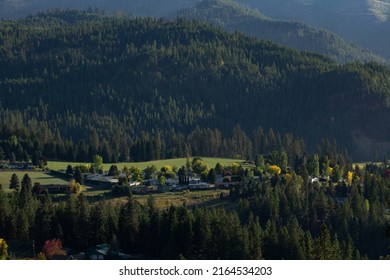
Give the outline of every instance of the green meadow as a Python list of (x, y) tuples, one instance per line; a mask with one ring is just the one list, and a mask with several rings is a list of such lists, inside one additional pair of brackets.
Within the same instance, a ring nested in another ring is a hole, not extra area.
[(54, 184), (67, 184), (68, 182), (64, 180), (54, 177), (47, 173), (39, 171), (16, 171), (10, 170), (12, 171), (6, 170), (8, 171), (0, 171), (0, 183), (5, 191), (9, 191), (9, 184), (11, 177), (14, 173), (18, 176), (20, 183), (26, 173), (30, 176), (31, 179), (33, 184), (37, 182), (38, 182), (43, 185)]
[[(210, 207), (223, 207), (227, 209), (232, 206), (231, 200), (229, 198), (229, 190), (219, 190), (211, 189), (213, 190), (191, 191), (188, 190), (176, 192), (157, 193), (146, 195), (133, 195), (133, 198), (142, 205), (147, 205), (151, 198), (155, 207), (159, 209), (166, 209), (172, 205), (174, 206), (185, 205), (191, 208), (195, 206)], [(127, 202), (127, 197), (124, 196), (120, 197), (116, 197), (112, 196), (110, 190), (104, 189), (106, 190), (101, 189), (87, 188), (84, 194), (90, 202), (95, 202), (104, 200), (109, 201), (114, 205), (119, 203), (120, 204)]]
[[(186, 158), (179, 158), (175, 159), (170, 159), (153, 161), (143, 162), (129, 162), (115, 163), (117, 165), (119, 169), (123, 169), (124, 166), (136, 166), (142, 170), (149, 166), (155, 165), (159, 169), (164, 166), (169, 165), (172, 167), (175, 166), (179, 168), (186, 164)], [(201, 157), (208, 165), (212, 169), (218, 162), (224, 165), (228, 165), (232, 163), (237, 163), (242, 162), (242, 160), (223, 158), (217, 158)], [(90, 164), (91, 163), (69, 162), (49, 161), (47, 167), (52, 170), (65, 170), (68, 165), (75, 166), (79, 165)], [(108, 171), (111, 165), (115, 164), (113, 163), (104, 163), (104, 171)], [(192, 158), (189, 159), (192, 160)]]

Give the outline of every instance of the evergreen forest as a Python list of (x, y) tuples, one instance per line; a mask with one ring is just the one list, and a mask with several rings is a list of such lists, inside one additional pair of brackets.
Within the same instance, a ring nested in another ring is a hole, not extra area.
[(305, 51), (317, 52), (331, 57), (338, 62), (343, 63), (354, 61), (374, 61), (386, 63), (386, 60), (378, 55), (374, 55), (371, 51), (361, 48), (338, 36), (333, 32), (322, 29), (318, 29), (303, 22), (283, 20), (277, 20), (266, 16), (257, 10), (244, 5), (233, 0), (202, 0), (193, 7), (178, 11), (179, 16), (189, 19), (195, 19), (209, 23), (231, 32), (240, 31), (247, 35), (254, 36), (260, 39), (273, 41), (287, 47)]
[[(47, 160), (90, 162), (131, 162), (183, 157), (227, 157), (250, 161), (251, 169), (240, 166), (233, 170), (219, 164), (205, 174), (207, 180), (214, 184), (216, 176), (237, 176), (241, 181), (219, 197), (225, 206), (209, 208), (203, 205), (156, 206), (152, 194), (143, 205), (130, 193), (122, 194), (123, 182), (112, 189), (112, 195), (121, 199), (90, 201), (84, 193), (58, 196), (40, 192), (27, 173), (21, 180), (14, 175), (10, 179), (9, 191), (0, 186), (0, 255), (8, 240), (33, 241), (37, 250), (59, 243), (80, 252), (98, 244), (107, 243), (113, 248), (135, 258), (158, 259), (389, 259), (389, 244), (390, 166), (387, 160), (390, 149), (390, 86), (390, 72), (387, 66), (374, 62), (341, 64), (328, 56), (291, 49), (236, 32), (229, 33), (205, 23), (179, 18), (173, 20), (107, 15), (99, 10), (88, 9), (81, 11), (65, 11), (55, 10), (22, 19), (0, 21), (0, 161), (13, 163), (19, 161), (30, 162), (37, 167)], [(189, 163), (178, 171), (166, 172), (173, 177), (193, 172), (199, 175), (195, 166)], [(353, 165), (354, 160), (382, 161), (378, 164)], [(76, 169), (73, 176), (82, 185), (82, 170)], [(136, 180), (142, 181), (141, 171), (137, 169)], [(83, 188), (73, 181), (77, 193)], [(109, 172), (120, 173), (113, 167)]]
[[(106, 199), (92, 202), (83, 194), (71, 194), (60, 201), (47, 192), (39, 194), (27, 174), (20, 180), (11, 177), (10, 184), (18, 185), (11, 194), (0, 189), (0, 236), (5, 240), (34, 241), (37, 256), (50, 240), (62, 240), (62, 245), (81, 253), (98, 244), (110, 244), (112, 252), (119, 251), (138, 259), (247, 259), (338, 260), (389, 259), (390, 240), (389, 207), (390, 202), (389, 175), (389, 163), (385, 162), (379, 165), (368, 164), (363, 167), (352, 167), (351, 162), (341, 154), (334, 154), (336, 163), (330, 167), (330, 158), (324, 154), (307, 155), (297, 159), (295, 163), (290, 163), (280, 154), (281, 163), (274, 157), (278, 152), (271, 155), (261, 155), (257, 161), (255, 172), (239, 167), (234, 171), (219, 164), (212, 170), (218, 175), (228, 171), (242, 178), (242, 183), (231, 188), (228, 196), (221, 193), (220, 200), (226, 202), (224, 207), (208, 208), (204, 206), (187, 205), (156, 207), (153, 194), (149, 196), (146, 204), (141, 204), (130, 194), (122, 202)], [(281, 164), (278, 172), (271, 168), (263, 170), (268, 162)], [(327, 180), (313, 181), (316, 175)], [(282, 163), (288, 164), (287, 169)]]
[(90, 162), (94, 154), (103, 155), (105, 162), (139, 161), (196, 155), (244, 158), (255, 158), (261, 148), (271, 151), (279, 147), (289, 150), (298, 150), (292, 143), (314, 152), (323, 141), (335, 143), (340, 150), (345, 150), (356, 160), (381, 160), (390, 151), (389, 134), (389, 90), (390, 72), (386, 66), (372, 62), (340, 65), (326, 56), (288, 49), (268, 41), (262, 41), (236, 32), (228, 33), (206, 24), (179, 18), (172, 21), (150, 18), (130, 18), (122, 16), (107, 16), (102, 11), (87, 10), (83, 11), (53, 11), (15, 21), (1, 20), (0, 25), (0, 159), (33, 160), (45, 159)]

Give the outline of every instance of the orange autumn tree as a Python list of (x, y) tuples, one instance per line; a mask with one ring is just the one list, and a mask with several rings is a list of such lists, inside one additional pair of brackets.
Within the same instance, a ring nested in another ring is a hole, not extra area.
[(53, 239), (49, 240), (46, 240), (44, 245), (42, 249), (42, 251), (45, 255), (47, 259), (51, 259), (56, 256), (65, 256), (66, 254), (66, 253), (62, 248), (62, 244), (61, 240), (57, 239)]

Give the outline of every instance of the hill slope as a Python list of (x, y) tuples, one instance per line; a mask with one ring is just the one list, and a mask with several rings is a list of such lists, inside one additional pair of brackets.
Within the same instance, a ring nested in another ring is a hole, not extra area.
[(152, 16), (159, 17), (169, 15), (175, 13), (177, 10), (189, 7), (194, 4), (197, 0), (117, 0), (79, 0), (75, 1), (61, 0), (0, 0), (0, 17), (10, 19), (24, 17), (28, 15), (43, 11), (60, 8), (65, 9), (79, 9), (96, 8), (103, 9), (107, 11), (118, 11), (126, 13), (131, 13), (138, 16)]
[(328, 55), (340, 62), (346, 62), (355, 60), (366, 61), (374, 60), (384, 62), (384, 59), (374, 55), (370, 52), (346, 42), (341, 38), (332, 33), (323, 30), (319, 30), (303, 23), (287, 21), (281, 21), (270, 19), (253, 9), (245, 8), (234, 1), (230, 0), (206, 0), (199, 3), (194, 7), (183, 10), (177, 15), (187, 18), (200, 20), (219, 26), (228, 31), (240, 31), (251, 36), (255, 36), (260, 39), (270, 40), (281, 44), (285, 46), (302, 50), (316, 52)]
[[(184, 156), (188, 153), (216, 156), (251, 156), (257, 145), (248, 146), (246, 135), (251, 138), (255, 129), (261, 127), (283, 133), (291, 133), (304, 139), (309, 147), (314, 148), (323, 138), (336, 139), (340, 146), (361, 158), (371, 157), (375, 152), (382, 154), (389, 151), (390, 111), (388, 106), (390, 94), (390, 71), (379, 64), (351, 64), (339, 66), (324, 56), (290, 50), (269, 42), (264, 42), (238, 34), (229, 34), (208, 25), (183, 20), (167, 21), (151, 19), (133, 19), (90, 15), (86, 12), (58, 12), (18, 21), (0, 21), (0, 28), (0, 143), (6, 155), (12, 151), (20, 155), (38, 150), (50, 158), (88, 160), (88, 155), (98, 152), (105, 154), (105, 158), (126, 160), (129, 156), (144, 160), (151, 159), (144, 154), (153, 148), (157, 159), (163, 157), (161, 150), (166, 152), (165, 156)], [(143, 147), (141, 153), (133, 147)], [(87, 18), (80, 22), (76, 18)], [(231, 142), (226, 141), (232, 135)]]
[(315, 0), (239, 0), (239, 2), (246, 4), (259, 9), (272, 18), (301, 21), (308, 23), (317, 27), (329, 30), (344, 38), (368, 49), (386, 58), (390, 58), (390, 52), (388, 46), (390, 43), (389, 35), (390, 29), (390, 22), (389, 18), (390, 8), (390, 1), (386, 0), (335, 0), (331, 1)]
[[(389, 41), (384, 34), (388, 34), (390, 30), (390, 24), (388, 19), (389, 11), (389, 1), (365, 0), (337, 0), (332, 1), (312, 0), (276, 0), (272, 1), (264, 0), (235, 0), (235, 1), (258, 9), (274, 19), (291, 20), (298, 22), (304, 22), (313, 26), (333, 32), (349, 42), (352, 42), (358, 46), (366, 48), (378, 55), (390, 60), (390, 54), (388, 49)], [(76, 1), (56, 0), (0, 0), (0, 17), (7, 19), (21, 18), (38, 12), (56, 9), (81, 9), (94, 8), (102, 9), (108, 12), (116, 12), (138, 16), (169, 17), (175, 16), (179, 10), (191, 8), (202, 0), (80, 0)], [(296, 47), (307, 49), (313, 49), (341, 57), (341, 61), (360, 57), (364, 60), (371, 59), (370, 55), (352, 47), (333, 35), (324, 33), (302, 24), (289, 24), (290, 28), (280, 22), (271, 24), (268, 21), (268, 27), (279, 32), (282, 25), (285, 30), (281, 33), (287, 33), (287, 38), (276, 38), (271, 32), (267, 35), (281, 43), (284, 41), (292, 47)], [(251, 16), (244, 20), (239, 18), (237, 23), (231, 23), (224, 20), (225, 28), (243, 29), (249, 34), (265, 36), (264, 32), (259, 35), (259, 31), (249, 27), (246, 20), (258, 24), (258, 19), (254, 12), (250, 12)], [(329, 41), (326, 45), (322, 45), (324, 40)], [(221, 24), (214, 19), (213, 23)], [(306, 39), (302, 40), (302, 33)], [(300, 30), (297, 34), (294, 30)], [(261, 25), (266, 24), (262, 21)]]

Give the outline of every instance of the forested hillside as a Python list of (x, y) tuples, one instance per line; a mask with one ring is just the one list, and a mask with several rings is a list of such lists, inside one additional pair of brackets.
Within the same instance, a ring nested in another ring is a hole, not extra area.
[[(365, 48), (369, 49), (376, 54), (389, 59), (390, 55), (387, 47), (389, 43), (388, 36), (390, 25), (389, 17), (390, 11), (390, 0), (337, 0), (331, 1), (313, 0), (236, 0), (234, 1), (252, 8), (257, 8), (264, 14), (274, 19), (283, 20), (291, 20), (300, 22), (333, 32), (344, 39)], [(116, 12), (141, 16), (166, 17), (175, 15), (178, 10), (192, 7), (202, 0), (85, 0), (72, 1), (61, 0), (0, 0), (0, 17), (6, 19), (22, 18), (29, 15), (44, 11), (55, 9), (80, 9), (95, 8), (104, 9), (108, 12)]]
[(60, 8), (63, 9), (82, 9), (93, 8), (104, 9), (107, 11), (119, 12), (128, 14), (130, 13), (139, 16), (157, 16), (159, 17), (174, 14), (177, 10), (189, 7), (199, 0), (118, 0), (79, 0), (75, 1), (61, 0), (0, 0), (0, 17), (10, 19), (21, 18), (34, 13)]
[(105, 161), (158, 159), (165, 157), (185, 156), (189, 154), (254, 158), (256, 154), (259, 131), (264, 131), (272, 139), (270, 147), (282, 146), (284, 135), (291, 133), (297, 138), (303, 138), (309, 150), (314, 150), (323, 138), (336, 139), (340, 149), (346, 148), (356, 159), (381, 157), (389, 151), (389, 87), (390, 71), (385, 67), (376, 63), (338, 65), (327, 57), (290, 50), (269, 42), (263, 42), (237, 33), (229, 34), (206, 24), (183, 20), (167, 21), (148, 18), (129, 19), (125, 17), (112, 17), (86, 12), (53, 12), (17, 21), (0, 21), (0, 108), (2, 157), (9, 157), (13, 152), (17, 159), (43, 156), (52, 159), (89, 161), (94, 153), (104, 154)]
[(291, 48), (295, 48), (301, 50), (316, 52), (330, 56), (339, 62), (343, 63), (355, 60), (364, 61), (369, 61), (373, 60), (381, 62), (385, 61), (384, 59), (343, 40), (334, 34), (324, 30), (320, 30), (301, 22), (275, 20), (267, 17), (256, 10), (245, 7), (232, 0), (206, 0), (200, 2), (194, 7), (180, 11), (177, 15), (191, 19), (197, 19), (214, 25), (219, 26), (228, 31), (240, 31), (251, 36), (255, 36), (260, 39), (270, 40)]
[(389, 36), (384, 35), (389, 33), (390, 29), (390, 22), (389, 18), (390, 12), (390, 2), (387, 0), (336, 0), (332, 1), (316, 0), (238, 0), (238, 2), (248, 5), (252, 8), (257, 8), (272, 18), (287, 20), (294, 20), (307, 23), (319, 28), (323, 28), (335, 33), (343, 38), (368, 49), (388, 59), (390, 55), (388, 47), (389, 43)]

